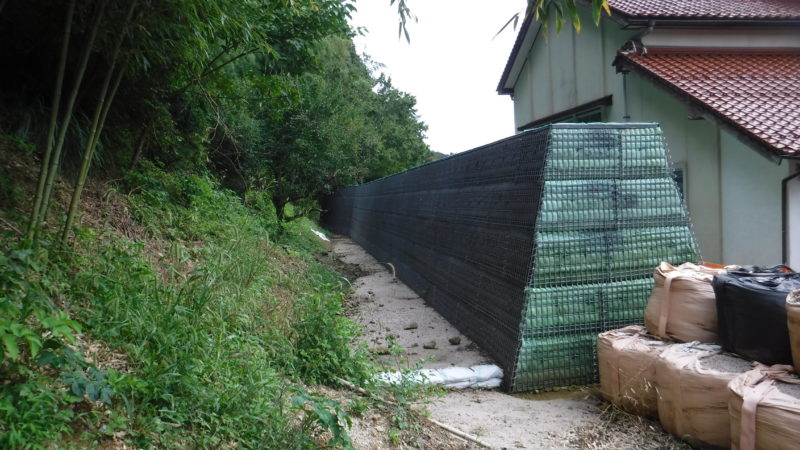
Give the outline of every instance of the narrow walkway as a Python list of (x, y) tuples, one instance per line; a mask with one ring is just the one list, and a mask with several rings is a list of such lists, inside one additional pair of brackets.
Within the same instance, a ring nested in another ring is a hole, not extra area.
[[(357, 265), (366, 274), (354, 283), (353, 318), (364, 327), (364, 340), (375, 353), (385, 353), (391, 339), (406, 352), (404, 356), (382, 355), (385, 361), (401, 367), (409, 367), (421, 360), (424, 368), (439, 368), (453, 365), (465, 367), (492, 362), (474, 343), (460, 333), (414, 292), (393, 276), (388, 266), (379, 263), (362, 248), (350, 239), (340, 237), (333, 240), (333, 254), (343, 262)], [(526, 448), (530, 449), (587, 448), (582, 444), (570, 443), (573, 429), (587, 427), (598, 423), (599, 403), (588, 389), (546, 394), (521, 396), (509, 395), (497, 390), (478, 390), (452, 391), (429, 406), (433, 419), (470, 434), (497, 448)]]

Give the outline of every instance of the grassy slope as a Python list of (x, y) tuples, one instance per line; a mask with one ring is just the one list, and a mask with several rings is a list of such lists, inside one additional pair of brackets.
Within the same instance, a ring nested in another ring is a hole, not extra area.
[[(256, 199), (250, 203), (257, 209), (245, 207), (238, 197), (221, 190), (208, 178), (192, 174), (170, 174), (150, 166), (113, 187), (97, 184), (84, 205), (84, 224), (69, 251), (45, 241), (39, 252), (20, 251), (14, 230), (3, 235), (0, 265), (0, 334), (6, 347), (0, 369), (0, 447), (33, 446), (92, 446), (126, 442), (139, 446), (293, 448), (313, 446), (323, 428), (329, 444), (347, 444), (341, 426), (348, 420), (339, 404), (307, 391), (304, 384), (329, 383), (339, 376), (363, 384), (371, 370), (365, 353), (349, 345), (356, 330), (341, 314), (341, 301), (349, 285), (339, 275), (315, 261), (314, 254), (325, 250), (305, 219), (291, 223), (278, 239), (274, 213)], [(3, 229), (21, 228), (24, 195), (18, 183), (4, 183)], [(40, 340), (44, 347), (8, 331), (14, 323)], [(17, 355), (10, 354), (8, 341), (20, 349)], [(53, 320), (63, 320), (57, 334)], [(10, 196), (17, 196), (16, 214)]]

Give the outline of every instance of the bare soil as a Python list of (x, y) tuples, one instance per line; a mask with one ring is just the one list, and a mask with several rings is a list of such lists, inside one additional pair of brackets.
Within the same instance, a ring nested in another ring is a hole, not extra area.
[[(499, 390), (453, 390), (427, 406), (432, 419), (473, 436), (492, 448), (565, 449), (583, 448), (598, 449), (676, 449), (689, 447), (663, 431), (658, 423), (624, 413), (600, 399), (595, 385), (546, 393), (509, 395)], [(478, 364), (493, 363), (491, 358), (394, 276), (392, 265), (378, 262), (356, 243), (347, 238), (339, 237), (333, 239), (330, 257), (338, 264), (353, 265), (359, 268), (345, 271), (346, 275), (361, 274), (353, 283), (354, 291), (347, 309), (352, 319), (363, 326), (363, 340), (387, 366), (398, 368), (411, 367), (439, 368), (453, 366), (467, 367)], [(379, 413), (355, 419), (352, 434), (356, 447), (368, 449), (396, 447), (386, 437)], [(423, 448), (477, 448), (452, 435), (442, 436), (442, 430), (426, 421), (422, 429), (443, 439), (420, 441)], [(397, 355), (398, 347), (404, 351)]]

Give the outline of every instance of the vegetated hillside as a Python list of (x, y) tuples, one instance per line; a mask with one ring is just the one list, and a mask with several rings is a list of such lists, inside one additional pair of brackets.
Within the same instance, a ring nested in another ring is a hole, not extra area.
[(369, 382), (375, 369), (364, 351), (350, 346), (355, 329), (342, 315), (341, 302), (349, 290), (348, 281), (316, 260), (325, 247), (310, 231), (320, 197), (339, 186), (380, 177), (425, 161), (429, 154), (412, 97), (393, 88), (388, 80), (373, 75), (354, 51), (346, 19), (353, 7), (345, 0), (244, 1), (144, 0), (123, 3), (104, 0), (33, 0), (29, 2), (0, 2), (0, 55), (7, 63), (0, 79), (0, 448), (122, 446), (287, 448), (348, 445), (346, 408), (306, 387), (343, 378), (377, 392)]
[[(410, 391), (385, 391), (369, 382), (377, 369), (363, 348), (351, 346), (357, 328), (342, 315), (342, 301), (351, 288), (348, 280), (318, 261), (328, 248), (311, 230), (313, 224), (305, 217), (285, 224), (281, 232), (275, 213), (245, 206), (240, 198), (204, 175), (188, 172), (168, 173), (148, 163), (114, 183), (91, 180), (81, 215), (83, 224), (68, 248), (59, 243), (57, 230), (43, 232), (37, 249), (26, 248), (18, 238), (23, 224), (4, 217), (1, 224), (3, 253), (0, 259), (0, 335), (4, 357), (0, 365), (0, 446), (6, 448), (73, 445), (78, 447), (117, 446), (288, 448), (348, 445), (348, 415), (367, 408), (363, 399), (344, 406), (307, 388), (319, 383), (335, 385), (340, 377), (371, 390), (376, 396), (408, 398)], [(23, 207), (34, 181), (30, 157), (6, 148), (1, 151), (5, 183), (2, 193), (4, 215)], [(67, 184), (61, 183), (55, 197), (66, 199)], [(54, 215), (63, 215), (66, 204), (58, 204)]]

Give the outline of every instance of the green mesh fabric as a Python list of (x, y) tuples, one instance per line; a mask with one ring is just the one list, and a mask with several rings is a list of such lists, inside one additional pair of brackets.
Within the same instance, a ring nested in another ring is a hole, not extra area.
[(366, 184), (341, 189), (325, 201), (323, 221), (332, 231), (350, 236), (380, 261), (391, 262), (399, 278), (503, 366), (506, 388), (517, 392), (596, 382), (597, 378), (595, 339), (599, 332), (642, 322), (644, 308), (652, 286), (652, 271), (663, 260), (674, 264), (700, 260), (688, 217), (672, 174), (661, 130), (654, 124), (557, 124), (536, 129)]
[(672, 178), (669, 159), (660, 129), (656, 125), (630, 128), (571, 125), (555, 125), (551, 130), (542, 178), (542, 196), (534, 233), (534, 246), (529, 283), (525, 290), (518, 353), (511, 384), (513, 391), (523, 391), (597, 382), (596, 338), (599, 332), (625, 325), (642, 322), (643, 311), (653, 283), (652, 270), (662, 261), (678, 263), (699, 260), (697, 247), (680, 193)]

